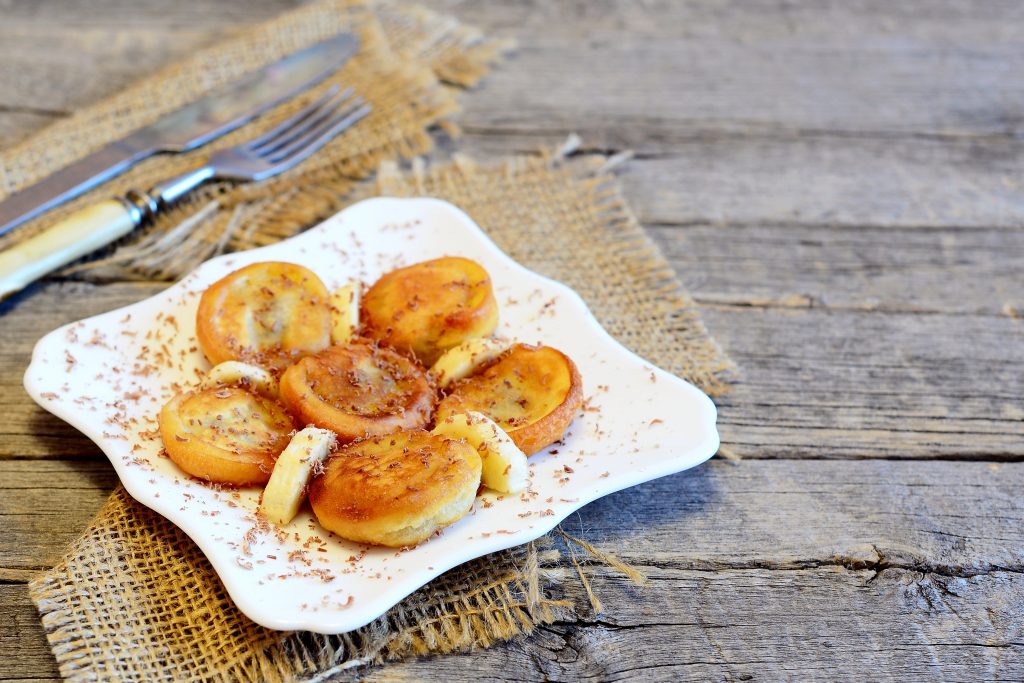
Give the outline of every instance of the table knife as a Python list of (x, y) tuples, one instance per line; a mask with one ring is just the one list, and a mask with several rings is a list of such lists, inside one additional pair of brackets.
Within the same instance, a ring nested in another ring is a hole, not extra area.
[(120, 140), (111, 143), (49, 176), (38, 183), (16, 192), (0, 204), (0, 235), (56, 206), (73, 198), (122, 173), (133, 165), (154, 154), (164, 152), (178, 153), (188, 151), (220, 137), (273, 107), (291, 98), (325, 78), (336, 70), (356, 52), (359, 42), (355, 35), (345, 33), (290, 55), (242, 78), (228, 87), (172, 112), (151, 125), (137, 130)]

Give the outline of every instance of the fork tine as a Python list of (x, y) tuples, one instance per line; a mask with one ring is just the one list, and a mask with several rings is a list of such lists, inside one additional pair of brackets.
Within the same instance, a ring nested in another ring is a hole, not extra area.
[(286, 132), (307, 119), (325, 106), (340, 90), (340, 86), (335, 85), (330, 88), (319, 98), (292, 116), (269, 131), (245, 144), (249, 149), (254, 149), (274, 139), (281, 134)]
[(340, 95), (332, 100), (328, 105), (293, 129), (280, 136), (271, 143), (254, 150), (258, 154), (263, 157), (268, 158), (274, 155), (280, 150), (291, 145), (296, 140), (304, 136), (311, 130), (319, 130), (326, 122), (336, 118), (338, 111), (350, 107), (352, 89), (348, 88)]
[(310, 130), (321, 126), (323, 122), (334, 117), (339, 108), (343, 107), (352, 93), (352, 88), (348, 88), (333, 98), (296, 125), (289, 129), (284, 131), (273, 139), (257, 147), (253, 147), (252, 151), (263, 157), (268, 157), (273, 152), (287, 145)]
[[(287, 160), (294, 155), (304, 155), (302, 159), (311, 154), (333, 137), (347, 128), (360, 119), (370, 114), (370, 108), (361, 97), (355, 97), (346, 109), (301, 135), (285, 145), (272, 152), (269, 156), (269, 161), (273, 163), (279, 163)], [(313, 148), (307, 152), (308, 146)]]
[(358, 97), (350, 108), (291, 144), (287, 148), (279, 150), (273, 154), (271, 160), (275, 165), (277, 172), (288, 169), (302, 161), (317, 151), (326, 143), (350, 127), (370, 113), (372, 107), (364, 102), (362, 98)]

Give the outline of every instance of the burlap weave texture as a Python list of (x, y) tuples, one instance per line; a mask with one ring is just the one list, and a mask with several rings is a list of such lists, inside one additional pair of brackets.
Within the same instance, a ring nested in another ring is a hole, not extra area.
[[(52, 222), (101, 199), (122, 195), (132, 188), (146, 189), (163, 180), (201, 165), (213, 151), (249, 140), (284, 120), (337, 84), (351, 89), (373, 107), (371, 114), (295, 169), (258, 184), (209, 183), (110, 250), (114, 257), (71, 267), (87, 278), (175, 279), (218, 252), (267, 244), (307, 226), (285, 225), (277, 214), (295, 201), (304, 201), (307, 216), (317, 206), (319, 219), (332, 213), (353, 182), (369, 175), (382, 160), (414, 156), (432, 149), (432, 127), (454, 128), (451, 118), (458, 110), (457, 91), (476, 82), (506, 46), (452, 19), (417, 6), (358, 0), (322, 0), (230, 37), (145, 79), (117, 95), (85, 109), (0, 154), (0, 199), (210, 92), (214, 92), (240, 76), (341, 32), (353, 32), (362, 41), (358, 53), (323, 83), (210, 144), (185, 154), (160, 154), (143, 161), (123, 175), (0, 238), (0, 248), (48, 227)], [(296, 199), (296, 188), (317, 188), (319, 193)]]

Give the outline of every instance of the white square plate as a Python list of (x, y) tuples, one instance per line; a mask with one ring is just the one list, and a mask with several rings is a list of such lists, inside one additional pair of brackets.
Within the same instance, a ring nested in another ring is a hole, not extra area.
[[(142, 302), (60, 328), (37, 342), (24, 386), (37, 403), (89, 436), (108, 456), (130, 495), (181, 527), (206, 554), (238, 607), (255, 622), (273, 629), (341, 633), (363, 626), (442, 572), (474, 558), (535, 539), (586, 503), (618, 490), (692, 467), (714, 455), (719, 443), (712, 400), (690, 384), (652, 366), (620, 345), (602, 329), (579, 296), (563, 285), (527, 270), (500, 251), (464, 212), (440, 200), (380, 198), (353, 205), (311, 231), (272, 246), (213, 259), (172, 287)], [(312, 268), (331, 289), (353, 277), (372, 282), (389, 269), (446, 255), (464, 256), (480, 262), (491, 274), (501, 314), (499, 334), (527, 342), (550, 344), (571, 356), (582, 374), (587, 407), (572, 424), (564, 442), (531, 457), (530, 494), (501, 496), (489, 491), (479, 497), (471, 514), (418, 547), (401, 552), (349, 543), (323, 531), (306, 509), (282, 532), (255, 519), (259, 490), (222, 491), (189, 478), (161, 453), (160, 439), (153, 434), (157, 412), (179, 387), (191, 385), (210, 366), (195, 345), (195, 310), (205, 287), (235, 269), (259, 261), (290, 261)]]

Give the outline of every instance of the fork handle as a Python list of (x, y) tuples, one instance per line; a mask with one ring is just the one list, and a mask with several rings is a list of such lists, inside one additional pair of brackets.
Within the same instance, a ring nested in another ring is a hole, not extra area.
[(140, 224), (193, 189), (217, 175), (212, 167), (205, 166), (158, 183), (148, 193), (129, 191), (125, 197), (106, 200), (78, 211), (32, 238), (17, 243), (12, 247), (0, 253), (0, 302), (43, 276), (125, 236)]
[(20, 242), (0, 253), (0, 300), (7, 298), (43, 276), (126, 235), (138, 225), (142, 217), (141, 211), (129, 202), (111, 198), (78, 211), (37, 235)]

